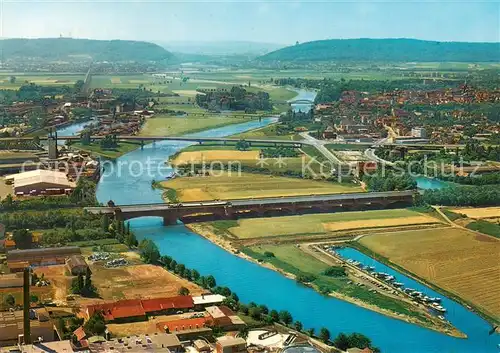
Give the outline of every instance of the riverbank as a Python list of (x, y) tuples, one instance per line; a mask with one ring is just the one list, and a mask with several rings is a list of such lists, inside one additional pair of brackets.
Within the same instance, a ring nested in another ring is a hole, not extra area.
[[(467, 336), (455, 328), (452, 330), (425, 324), (422, 321), (410, 316), (388, 310), (365, 302), (357, 298), (352, 297), (336, 292), (331, 292), (327, 295), (339, 299), (386, 316), (419, 326), (457, 338), (466, 338)], [(202, 236), (216, 245), (229, 252), (241, 258), (277, 272), (286, 277), (293, 280), (297, 280), (295, 275), (266, 262), (260, 262), (254, 258), (242, 252), (232, 244), (232, 242), (218, 235), (212, 230), (200, 224), (187, 224), (186, 227), (193, 232)], [(319, 286), (312, 284), (307, 285), (319, 293), (321, 293)]]

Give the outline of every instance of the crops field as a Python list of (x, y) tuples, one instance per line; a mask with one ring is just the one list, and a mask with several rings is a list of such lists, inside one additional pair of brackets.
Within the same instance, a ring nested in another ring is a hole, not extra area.
[(381, 227), (393, 225), (410, 225), (413, 219), (426, 219), (427, 222), (439, 222), (437, 219), (411, 210), (403, 209), (396, 209), (392, 210), (381, 210), (350, 212), (333, 213), (329, 214), (313, 214), (279, 217), (244, 219), (238, 220), (237, 226), (229, 228), (228, 231), (237, 237), (242, 239), (278, 236), (307, 235), (326, 233), (333, 231), (351, 229), (373, 227)]
[(500, 207), (486, 207), (484, 208), (456, 208), (452, 209), (453, 212), (465, 215), (469, 218), (477, 219), (490, 218), (496, 218), (500, 217)]
[(220, 172), (218, 176), (200, 177), (185, 177), (177, 178), (160, 183), (164, 187), (176, 190), (177, 198), (181, 201), (196, 201), (220, 199), (243, 199), (263, 197), (273, 197), (336, 193), (357, 192), (362, 192), (361, 188), (353, 184), (343, 184), (294, 178), (279, 177), (268, 175), (232, 172)]
[(377, 234), (361, 238), (360, 243), (375, 252), (387, 258), (392, 262), (447, 291), (460, 297), (478, 307), (491, 316), (496, 317), (500, 316), (500, 280), (500, 267), (497, 256), (500, 252), (500, 240), (455, 228), (446, 228), (444, 229), (433, 229)]
[(260, 152), (256, 150), (250, 151), (226, 150), (204, 150), (206, 151), (183, 152), (170, 162), (173, 166), (202, 163), (202, 162), (209, 163), (213, 161), (219, 161), (224, 163), (234, 161), (257, 161), (259, 157)]

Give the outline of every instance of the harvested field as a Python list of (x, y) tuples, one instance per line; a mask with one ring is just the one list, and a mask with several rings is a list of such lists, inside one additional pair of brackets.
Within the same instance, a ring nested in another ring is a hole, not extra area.
[(479, 219), (486, 218), (496, 218), (500, 217), (500, 207), (487, 207), (483, 208), (455, 208), (451, 210), (456, 213), (463, 214), (469, 218)]
[(114, 77), (110, 78), (111, 83), (115, 84), (119, 84), (121, 83), (121, 79), (118, 77)]
[(352, 184), (337, 184), (332, 182), (308, 180), (304, 179), (280, 177), (268, 175), (245, 173), (229, 172), (219, 172), (220, 176), (198, 177), (182, 177), (162, 182), (161, 185), (166, 188), (174, 189), (177, 194), (177, 198), (181, 201), (202, 201), (218, 199), (243, 199), (263, 197), (275, 197), (305, 195), (339, 193), (361, 192), (363, 191), (359, 186)]
[(323, 225), (324, 229), (328, 231), (335, 231), (351, 229), (373, 228), (401, 226), (401, 225), (426, 224), (438, 223), (439, 222), (436, 218), (425, 215), (420, 216), (413, 216), (401, 218), (379, 219), (371, 219), (356, 221), (341, 222), (325, 223)]
[(500, 241), (491, 237), (479, 235), (458, 228), (446, 228), (377, 234), (365, 237), (360, 240), (361, 244), (420, 277), (460, 297), (476, 306), (492, 317), (499, 317), (500, 313), (500, 280), (500, 266), (498, 260), (500, 252)]
[(233, 161), (235, 162), (240, 161), (257, 161), (259, 157), (260, 153), (259, 151), (247, 151), (225, 150), (208, 150), (204, 151), (183, 152), (170, 162), (173, 166), (177, 166), (181, 165), (203, 163), (201, 162), (209, 163), (213, 161), (219, 161), (225, 163)]
[[(237, 221), (237, 225), (233, 227), (228, 228), (228, 231), (239, 238), (255, 238), (276, 236), (305, 235), (309, 235), (325, 233), (332, 231), (357, 228), (377, 227), (390, 226), (387, 224), (402, 225), (409, 225), (412, 219), (421, 221), (425, 219), (426, 223), (435, 223), (440, 222), (436, 219), (426, 215), (422, 215), (417, 212), (405, 209), (396, 209), (392, 210), (380, 210), (370, 211), (348, 212), (325, 214), (314, 214), (291, 216), (264, 218), (242, 219)], [(213, 223), (217, 228), (217, 222)]]
[(161, 267), (147, 264), (135, 265), (116, 268), (106, 268), (99, 264), (93, 264), (91, 267), (93, 274), (93, 283), (97, 287), (101, 298), (105, 300), (116, 300), (120, 299), (170, 297), (178, 295), (178, 290), (183, 286), (189, 289), (192, 294), (202, 294), (202, 289), (188, 281), (180, 278), (170, 273)]
[(204, 95), (204, 93), (196, 91), (197, 90), (172, 90), (172, 92), (178, 94), (182, 96), (194, 97), (199, 94), (200, 94)]

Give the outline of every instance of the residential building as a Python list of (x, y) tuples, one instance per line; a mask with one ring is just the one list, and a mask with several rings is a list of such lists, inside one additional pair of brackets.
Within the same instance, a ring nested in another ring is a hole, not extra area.
[(19, 288), (23, 287), (23, 277), (22, 273), (12, 273), (10, 274), (6, 274), (0, 275), (0, 289), (7, 288)]
[(82, 255), (71, 255), (66, 261), (66, 265), (68, 269), (73, 276), (81, 275), (85, 275), (89, 269), (89, 267)]
[(426, 128), (420, 127), (413, 127), (411, 130), (411, 136), (417, 138), (423, 138), (423, 139), (427, 138), (427, 133), (425, 129)]
[(246, 340), (242, 338), (237, 338), (230, 336), (223, 336), (217, 338), (216, 347), (216, 353), (247, 353), (246, 344)]

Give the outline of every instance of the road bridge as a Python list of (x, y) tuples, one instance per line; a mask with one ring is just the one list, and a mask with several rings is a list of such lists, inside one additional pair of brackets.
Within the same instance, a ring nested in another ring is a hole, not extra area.
[(296, 99), (298, 100), (293, 100), (287, 102), (290, 104), (314, 104), (314, 102), (313, 100), (305, 99)]
[(93, 214), (103, 214), (111, 216), (118, 220), (123, 221), (135, 218), (151, 216), (163, 218), (164, 225), (176, 224), (179, 218), (185, 223), (225, 219), (232, 219), (258, 217), (263, 217), (309, 213), (337, 212), (341, 211), (371, 209), (394, 207), (404, 207), (412, 204), (414, 191), (406, 191), (381, 192), (317, 195), (231, 200), (156, 204), (124, 205), (113, 207), (88, 207), (84, 210)]

